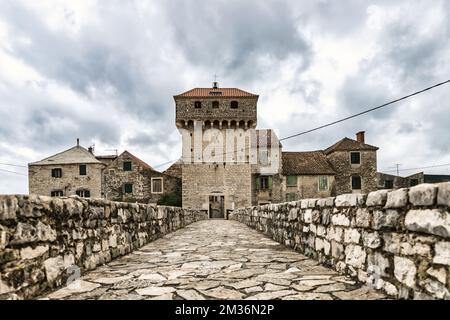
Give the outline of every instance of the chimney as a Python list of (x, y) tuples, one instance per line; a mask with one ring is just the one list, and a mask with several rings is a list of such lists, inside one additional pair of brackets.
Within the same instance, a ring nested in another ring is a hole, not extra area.
[(77, 138), (77, 146), (79, 146), (79, 138)]
[(365, 143), (365, 131), (361, 131), (357, 133), (356, 134), (356, 140), (361, 143)]
[(88, 148), (89, 153), (93, 154), (93, 147), (92, 146)]

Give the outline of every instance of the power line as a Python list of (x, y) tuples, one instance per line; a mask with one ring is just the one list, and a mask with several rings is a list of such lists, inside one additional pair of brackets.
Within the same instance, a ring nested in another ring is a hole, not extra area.
[(25, 174), (13, 171), (6, 170), (4, 169), (0, 169), (0, 171), (4, 172), (11, 173), (23, 176), (28, 176)]
[(9, 166), (16, 167), (29, 168), (26, 166), (22, 165), (18, 165), (7, 163), (0, 163), (0, 165)]
[(391, 101), (387, 103), (381, 105), (350, 116), (344, 118), (309, 130), (305, 131), (280, 139), (279, 141), (287, 140), (304, 134), (319, 130), (320, 129), (351, 119), (373, 111), (380, 109), (393, 104), (409, 98), (422, 93), (428, 91), (445, 84), (450, 83), (450, 80), (448, 80), (424, 89), (405, 96)]
[[(436, 165), (432, 166), (420, 167), (414, 168), (402, 169), (398, 170), (399, 171), (405, 171), (416, 170), (425, 169), (434, 168), (450, 166), (450, 162), (449, 164)], [(383, 172), (393, 172), (397, 171), (396, 169), (392, 170), (383, 170)]]

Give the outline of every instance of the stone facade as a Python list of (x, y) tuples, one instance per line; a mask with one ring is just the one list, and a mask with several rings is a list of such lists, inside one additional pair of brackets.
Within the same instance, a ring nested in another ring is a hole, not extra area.
[[(296, 180), (296, 185), (292, 184), (288, 184), (288, 180), (287, 176), (283, 176), (282, 184), (283, 200), (286, 201), (293, 201), (302, 199), (315, 198), (324, 198), (336, 195), (335, 186), (335, 175), (299, 175), (295, 176)], [(320, 179), (325, 179), (327, 182), (327, 187), (323, 189), (320, 189)]]
[[(166, 194), (174, 194), (180, 197), (181, 191), (181, 183), (180, 179), (157, 171), (150, 166), (127, 151), (125, 151), (119, 156), (109, 165), (105, 169), (103, 173), (103, 193), (105, 198), (115, 201), (126, 201), (146, 203), (156, 203)], [(152, 185), (155, 180), (160, 180), (162, 184), (162, 188), (157, 190)], [(125, 162), (131, 163), (128, 169), (125, 164)]]
[[(357, 193), (368, 193), (377, 190), (377, 160), (376, 151), (368, 150), (361, 151), (355, 150), (355, 151), (360, 153), (361, 163), (355, 165), (350, 163), (350, 155), (352, 151), (336, 151), (326, 155), (336, 172), (337, 172), (335, 180), (335, 189), (337, 195), (354, 192)], [(361, 189), (352, 189), (352, 176), (357, 176), (361, 178)]]
[(348, 194), (322, 199), (309, 199), (293, 202), (238, 209), (232, 213), (231, 217), (268, 235), (277, 241), (295, 249), (344, 274), (349, 275), (362, 282), (382, 290), (392, 297), (406, 299), (423, 299), (427, 298), (450, 299), (449, 269), (450, 263), (450, 182), (436, 185), (426, 184), (390, 192), (386, 190), (371, 192), (368, 196), (361, 194)]
[(32, 195), (30, 196), (0, 196), (0, 299), (30, 299), (51, 289), (69, 283), (86, 270), (91, 270), (110, 261), (115, 258), (127, 254), (164, 235), (206, 217), (200, 211), (191, 211), (178, 208), (139, 204), (112, 202), (104, 200), (84, 199), (76, 197), (70, 198), (54, 198)]
[(417, 186), (415, 185), (426, 183), (435, 183), (450, 182), (450, 175), (435, 175), (425, 174), (421, 172), (404, 177), (378, 172), (377, 177), (378, 189), (396, 189)]

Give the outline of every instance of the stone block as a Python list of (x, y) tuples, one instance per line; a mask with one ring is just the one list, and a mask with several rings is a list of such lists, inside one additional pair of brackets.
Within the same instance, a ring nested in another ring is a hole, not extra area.
[(314, 208), (316, 206), (317, 200), (318, 199), (308, 199), (308, 208)]
[(358, 245), (350, 244), (345, 249), (345, 263), (352, 266), (356, 268), (361, 268), (364, 266), (366, 258), (366, 253), (363, 247), (362, 247)]
[(366, 228), (370, 227), (371, 219), (371, 214), (368, 209), (364, 208), (358, 208), (356, 212), (356, 216), (354, 222), (354, 226), (359, 227)]
[(344, 214), (335, 214), (331, 216), (331, 222), (333, 225), (342, 226), (350, 226), (350, 219)]
[(435, 246), (435, 254), (433, 259), (433, 263), (437, 264), (441, 264), (445, 265), (450, 266), (450, 242), (437, 242)]
[(399, 221), (400, 215), (397, 210), (375, 210), (373, 213), (373, 219), (372, 223), (373, 229), (378, 230), (385, 228), (395, 228), (399, 226)]
[(50, 258), (44, 261), (44, 265), (47, 281), (51, 283), (58, 279), (62, 274), (65, 269), (64, 265), (64, 261), (63, 257), (59, 256), (54, 258)]
[(347, 228), (344, 232), (344, 243), (353, 243), (358, 244), (360, 240), (361, 236), (360, 232), (356, 229), (351, 228)]
[(330, 219), (331, 215), (330, 209), (326, 208), (327, 209), (323, 209), (321, 215), (321, 223), (325, 226), (326, 226), (330, 223)]
[(357, 206), (358, 202), (358, 194), (342, 194), (344, 195), (340, 195), (335, 198), (335, 206), (338, 207), (352, 207)]
[(309, 202), (306, 198), (305, 200), (301, 200), (301, 206), (300, 204), (301, 209), (305, 209), (308, 208), (308, 202)]
[(450, 215), (448, 212), (442, 211), (438, 209), (426, 209), (424, 210), (411, 210), (406, 214), (405, 221), (405, 226), (407, 230), (414, 231), (423, 232), (440, 236), (448, 238), (450, 237)]
[(17, 213), (19, 209), (19, 205), (18, 200), (16, 196), (0, 196), (0, 221), (5, 220), (15, 220), (16, 218), (16, 213)]
[(394, 275), (397, 280), (407, 286), (411, 288), (415, 288), (415, 280), (417, 269), (413, 261), (409, 259), (403, 257), (395, 256), (394, 259)]
[(333, 240), (338, 242), (342, 242), (343, 240), (343, 228), (341, 227), (334, 227), (332, 226), (327, 229), (327, 239), (329, 240)]
[(389, 276), (390, 265), (389, 260), (389, 259), (378, 252), (374, 252), (376, 253), (370, 254), (368, 255), (367, 262), (368, 262), (367, 271), (369, 274), (373, 274), (379, 276), (384, 276), (382, 277)]
[(380, 191), (375, 191), (368, 194), (367, 200), (366, 202), (366, 206), (370, 207), (375, 206), (384, 206), (386, 203), (387, 198), (388, 190), (378, 190)]
[(409, 193), (409, 201), (412, 205), (417, 206), (430, 206), (434, 204), (436, 200), (437, 188), (437, 186), (433, 184), (421, 184), (410, 188)]
[(450, 182), (444, 182), (446, 183), (442, 183), (438, 184), (437, 204), (441, 206), (445, 206), (450, 207)]
[(332, 257), (337, 259), (340, 260), (344, 258), (344, 246), (341, 244), (333, 240), (331, 242), (331, 251)]
[(10, 242), (12, 244), (22, 244), (34, 242), (38, 241), (38, 236), (36, 228), (33, 225), (25, 223), (19, 222), (17, 225), (16, 230)]
[(387, 197), (385, 208), (402, 208), (406, 206), (408, 202), (408, 189), (405, 188), (394, 191), (388, 192)]
[(446, 269), (442, 267), (436, 268), (431, 267), (426, 271), (427, 273), (427, 274), (433, 277), (443, 284), (445, 285), (447, 281), (447, 274)]
[(420, 285), (432, 296), (437, 298), (440, 299), (446, 299), (446, 300), (450, 298), (450, 294), (447, 288), (441, 283), (432, 279), (426, 279), (422, 281), (421, 281)]
[(322, 198), (317, 201), (317, 206), (322, 207), (332, 207), (334, 204), (334, 197), (330, 197), (326, 198)]
[(309, 209), (305, 210), (305, 211), (303, 215), (303, 221), (306, 223), (312, 223), (312, 209)]
[(372, 249), (376, 249), (380, 247), (382, 243), (381, 237), (380, 237), (378, 232), (363, 232), (362, 239), (363, 237), (363, 242), (364, 246)]
[(41, 245), (34, 248), (30, 247), (25, 247), (20, 250), (20, 253), (21, 259), (26, 260), (30, 260), (41, 256), (45, 254), (49, 251), (49, 246), (47, 245)]

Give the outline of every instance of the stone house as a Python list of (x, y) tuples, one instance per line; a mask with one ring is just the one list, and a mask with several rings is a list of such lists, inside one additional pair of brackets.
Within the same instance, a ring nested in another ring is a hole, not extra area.
[(318, 198), (329, 197), (335, 195), (335, 181), (336, 173), (322, 150), (317, 151), (301, 152), (283, 152), (282, 157), (282, 171), (283, 175), (282, 186), (283, 199), (286, 201), (293, 201), (308, 198)]
[(426, 183), (435, 183), (450, 182), (450, 175), (443, 175), (425, 174), (422, 172), (410, 175), (406, 177), (377, 172), (377, 181), (378, 189), (396, 189), (403, 188), (412, 187), (419, 184)]
[(37, 162), (28, 164), (29, 193), (55, 197), (77, 195), (81, 197), (90, 197), (101, 198), (102, 182), (101, 178), (102, 171), (106, 165), (95, 158), (93, 154), (79, 145), (79, 140), (77, 140), (77, 145), (67, 150), (49, 157)]
[(324, 150), (325, 155), (336, 173), (335, 180), (335, 190), (337, 195), (348, 193), (363, 193), (368, 194), (369, 192), (377, 190), (377, 153), (378, 147), (373, 146), (365, 143), (365, 133), (362, 131), (357, 133), (356, 140), (350, 139), (346, 137)]
[(105, 168), (103, 172), (103, 194), (106, 199), (117, 201), (127, 201), (149, 203), (157, 203), (164, 195), (171, 194), (179, 196), (181, 183), (179, 178), (159, 172), (143, 161), (129, 152), (125, 150)]

